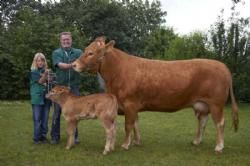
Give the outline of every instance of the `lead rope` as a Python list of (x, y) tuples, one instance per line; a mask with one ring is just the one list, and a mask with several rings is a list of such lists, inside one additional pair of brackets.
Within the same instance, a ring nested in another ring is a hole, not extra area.
[(49, 93), (50, 89), (50, 70), (48, 69), (47, 82), (47, 93)]
[[(68, 85), (69, 89), (71, 85), (70, 81), (70, 79), (71, 71), (70, 73), (71, 69), (67, 70), (69, 71), (68, 74)], [(67, 52), (65, 51), (64, 51), (66, 55), (68, 58), (68, 64), (70, 61), (70, 57), (69, 57)]]
[[(55, 73), (50, 69), (48, 69), (47, 82), (47, 88), (48, 92), (46, 93), (49, 93), (52, 88), (56, 83), (56, 73)], [(51, 106), (52, 104), (53, 108), (55, 108), (55, 104), (52, 100), (51, 102)], [(55, 124), (56, 123), (55, 120), (51, 123)]]

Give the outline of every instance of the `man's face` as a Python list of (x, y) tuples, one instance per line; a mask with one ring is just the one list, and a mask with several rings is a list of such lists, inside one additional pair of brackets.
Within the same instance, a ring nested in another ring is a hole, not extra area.
[(72, 45), (72, 37), (69, 35), (62, 35), (60, 38), (60, 43), (62, 48), (70, 48)]

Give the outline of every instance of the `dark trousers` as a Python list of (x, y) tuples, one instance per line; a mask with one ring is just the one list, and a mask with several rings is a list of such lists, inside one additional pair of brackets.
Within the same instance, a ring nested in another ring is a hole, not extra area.
[[(52, 120), (51, 135), (51, 139), (54, 140), (59, 141), (60, 139), (60, 122), (61, 108), (58, 104), (54, 103), (54, 110)], [(74, 87), (71, 87), (71, 92), (76, 95), (78, 96), (80, 95), (79, 88), (77, 87), (78, 88)], [(77, 140), (78, 136), (78, 130), (76, 127), (75, 137)]]
[(45, 100), (45, 103), (42, 105), (32, 104), (33, 118), (33, 123), (34, 127), (33, 138), (34, 141), (38, 141), (42, 139), (46, 138), (46, 136), (48, 132), (48, 122), (49, 112), (51, 104), (52, 103), (48, 100)]

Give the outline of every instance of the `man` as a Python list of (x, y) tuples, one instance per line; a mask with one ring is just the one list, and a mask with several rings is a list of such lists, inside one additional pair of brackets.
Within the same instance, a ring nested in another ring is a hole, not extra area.
[[(79, 96), (80, 94), (79, 90), (80, 80), (80, 74), (72, 69), (72, 65), (71, 63), (79, 57), (82, 53), (81, 49), (72, 48), (72, 36), (70, 32), (62, 32), (60, 35), (60, 43), (61, 47), (53, 51), (52, 56), (52, 61), (54, 66), (56, 70), (56, 81), (58, 85), (62, 85), (70, 87), (72, 93)], [(60, 139), (60, 122), (61, 108), (58, 104), (54, 104), (54, 111), (52, 120), (51, 139), (51, 144), (55, 144), (59, 143)], [(79, 143), (78, 136), (78, 131), (76, 128), (75, 139), (75, 143)]]

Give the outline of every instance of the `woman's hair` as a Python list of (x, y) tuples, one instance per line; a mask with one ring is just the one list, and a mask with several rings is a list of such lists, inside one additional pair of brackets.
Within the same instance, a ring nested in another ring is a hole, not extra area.
[(31, 70), (34, 70), (38, 69), (37, 64), (37, 60), (40, 59), (44, 61), (44, 68), (47, 69), (48, 67), (46, 59), (43, 53), (36, 53), (33, 59), (32, 65), (31, 66)]

